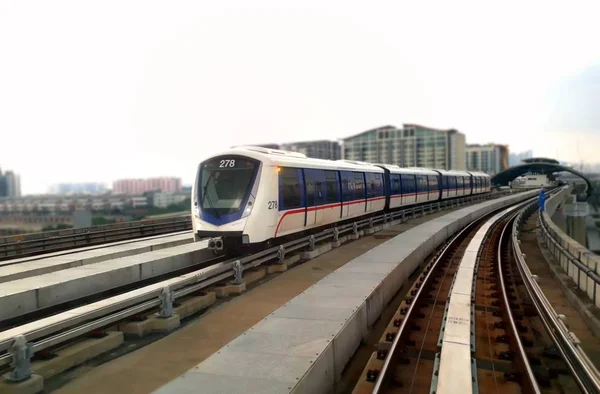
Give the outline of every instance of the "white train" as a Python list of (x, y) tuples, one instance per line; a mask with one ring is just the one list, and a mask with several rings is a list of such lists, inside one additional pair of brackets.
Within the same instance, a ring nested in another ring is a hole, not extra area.
[(200, 164), (192, 192), (192, 220), (195, 241), (209, 237), (209, 248), (217, 250), (224, 249), (239, 249), (244, 246), (272, 244), (296, 235), (356, 218), (418, 204), (490, 192), (490, 177), (483, 173), (406, 168), (390, 165), (378, 165), (361, 162), (312, 159), (298, 153), (257, 147), (237, 147), (207, 159)]

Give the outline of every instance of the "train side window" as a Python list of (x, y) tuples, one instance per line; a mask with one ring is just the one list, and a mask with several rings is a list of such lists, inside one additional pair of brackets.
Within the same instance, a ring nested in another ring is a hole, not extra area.
[(402, 174), (401, 177), (401, 186), (402, 194), (410, 194), (415, 192), (414, 185), (414, 176), (412, 175), (408, 175)]
[(315, 201), (314, 194), (314, 189), (315, 187), (314, 180), (311, 175), (306, 174), (306, 180), (305, 178), (306, 186), (306, 190), (307, 206), (314, 206), (314, 199)]
[(342, 193), (343, 201), (350, 201), (354, 199), (353, 192), (354, 194), (354, 181), (353, 174), (350, 172), (343, 171), (345, 172), (341, 172), (342, 188)]
[(362, 173), (354, 172), (354, 191), (355, 191), (354, 195), (354, 199), (365, 199), (365, 187), (364, 174)]
[(368, 198), (378, 197), (378, 196), (382, 195), (380, 188), (382, 187), (380, 174), (366, 173), (367, 187), (368, 185), (367, 194)]
[(325, 171), (326, 200), (327, 203), (334, 203), (340, 201), (338, 179), (338, 175), (336, 171)]
[(301, 182), (302, 177), (301, 170), (294, 168), (282, 167), (279, 176), (279, 210), (285, 210), (295, 208), (303, 207), (302, 194), (303, 194)]
[(396, 174), (390, 174), (391, 184), (391, 194), (399, 194), (401, 193), (400, 182), (400, 175)]
[(422, 192), (426, 190), (424, 190), (424, 186), (423, 177), (421, 176), (416, 176), (417, 186), (416, 184), (417, 193), (421, 193)]
[(377, 196), (383, 196), (384, 194), (384, 187), (383, 174), (375, 174), (375, 182), (377, 189)]
[(428, 176), (429, 191), (431, 192), (439, 190), (438, 189), (438, 180), (436, 176)]
[(372, 197), (374, 188), (374, 185), (371, 173), (365, 173), (366, 187), (366, 192), (367, 198), (368, 198)]
[(305, 172), (306, 181), (307, 201), (308, 206), (317, 206), (321, 205), (325, 203), (325, 170), (307, 169), (303, 172)]

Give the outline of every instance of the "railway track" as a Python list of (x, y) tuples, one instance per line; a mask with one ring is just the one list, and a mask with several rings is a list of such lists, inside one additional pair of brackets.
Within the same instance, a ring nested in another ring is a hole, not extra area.
[(147, 220), (69, 230), (61, 230), (4, 237), (0, 238), (0, 261), (24, 257), (30, 257), (52, 252), (67, 251), (77, 248), (100, 245), (125, 240), (132, 240), (152, 236), (191, 230), (191, 215)]
[(514, 248), (519, 222), (526, 210), (536, 209), (531, 202), (499, 211), (471, 224), (451, 240), (429, 261), (405, 297), (386, 329), (354, 390), (354, 394), (369, 393), (564, 393), (564, 385), (575, 387), (586, 393), (596, 392), (597, 377), (582, 351), (578, 348), (579, 359), (574, 361), (564, 356), (565, 352), (559, 349), (570, 347), (557, 340), (555, 325), (562, 324), (556, 316), (546, 315), (552, 306), (536, 302), (543, 294), (532, 295), (529, 281), (523, 277), (526, 266), (519, 251)]

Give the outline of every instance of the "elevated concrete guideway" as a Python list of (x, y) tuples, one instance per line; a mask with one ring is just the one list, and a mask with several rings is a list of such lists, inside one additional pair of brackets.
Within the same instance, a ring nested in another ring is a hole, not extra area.
[(454, 211), (406, 231), (350, 261), (281, 307), (192, 369), (155, 392), (159, 394), (204, 392), (202, 393), (322, 393), (333, 392), (345, 366), (384, 308), (408, 277), (435, 248), (470, 222), (494, 210), (537, 195), (535, 190), (489, 201)]

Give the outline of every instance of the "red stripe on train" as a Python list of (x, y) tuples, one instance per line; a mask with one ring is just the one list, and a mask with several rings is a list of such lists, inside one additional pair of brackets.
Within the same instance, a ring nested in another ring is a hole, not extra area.
[[(311, 212), (325, 209), (330, 208), (341, 207), (342, 205), (347, 206), (357, 204), (364, 204), (365, 200), (358, 200), (354, 200), (354, 201), (339, 203), (330, 204), (307, 208), (307, 209), (303, 208), (287, 211), (281, 216), (278, 222), (274, 236), (276, 237), (280, 226), (284, 218), (288, 215), (307, 212)], [(386, 198), (384, 195), (383, 197), (371, 198), (366, 200), (367, 201), (376, 201), (381, 200)]]

